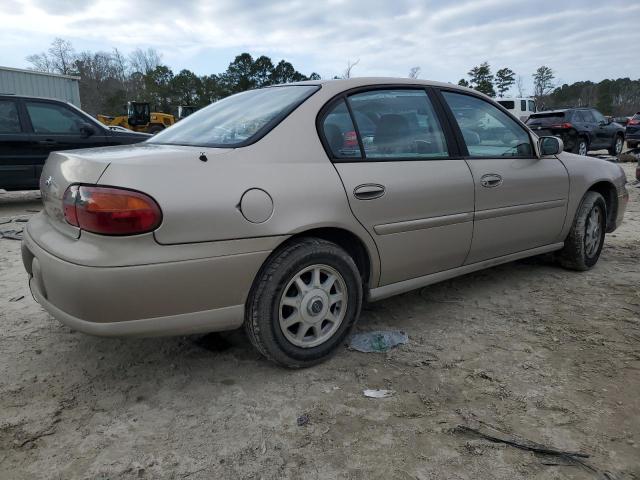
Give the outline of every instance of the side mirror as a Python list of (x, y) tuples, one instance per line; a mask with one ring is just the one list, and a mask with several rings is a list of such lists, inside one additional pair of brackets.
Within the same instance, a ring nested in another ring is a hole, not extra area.
[(83, 124), (80, 128), (80, 133), (83, 138), (87, 138), (95, 134), (96, 132), (95, 127), (89, 124)]
[(552, 136), (548, 136), (539, 138), (539, 147), (541, 155), (542, 156), (556, 155), (560, 153), (564, 150), (564, 145), (562, 139)]

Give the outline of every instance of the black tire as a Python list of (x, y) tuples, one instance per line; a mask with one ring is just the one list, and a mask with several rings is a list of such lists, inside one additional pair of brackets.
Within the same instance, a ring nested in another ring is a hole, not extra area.
[(581, 137), (577, 137), (574, 147), (572, 150), (572, 153), (579, 154), (581, 149), (581, 145), (584, 144), (584, 155), (588, 154), (589, 148), (589, 144), (588, 140), (584, 137), (580, 136)]
[[(600, 193), (589, 191), (584, 196), (575, 218), (571, 229), (567, 237), (563, 248), (558, 255), (559, 263), (565, 268), (580, 271), (588, 270), (596, 264), (600, 255), (604, 242), (607, 213), (605, 200)], [(590, 253), (587, 247), (587, 242), (588, 238), (587, 229), (588, 220), (594, 209), (599, 209), (600, 213), (600, 222), (598, 234), (598, 244), (596, 250)]]
[(150, 134), (155, 134), (165, 129), (164, 128), (164, 127), (160, 125), (151, 125), (153, 126), (149, 127), (148, 132)]
[[(254, 347), (268, 359), (284, 367), (293, 368), (309, 367), (322, 362), (331, 357), (343, 342), (354, 326), (359, 316), (363, 299), (362, 281), (357, 267), (353, 259), (338, 245), (321, 239), (309, 237), (300, 239), (283, 247), (269, 258), (257, 276), (248, 298), (244, 325), (249, 338)], [(346, 289), (346, 307), (343, 319), (333, 334), (318, 346), (307, 347), (298, 346), (287, 339), (280, 325), (280, 302), (286, 288), (299, 272), (308, 267), (317, 265), (328, 266), (339, 273)]]
[[(614, 137), (613, 142), (611, 146), (608, 150), (609, 154), (613, 156), (619, 156), (622, 152), (624, 145), (624, 138), (621, 134), (616, 134)], [(620, 141), (619, 150), (617, 148), (618, 139)]]

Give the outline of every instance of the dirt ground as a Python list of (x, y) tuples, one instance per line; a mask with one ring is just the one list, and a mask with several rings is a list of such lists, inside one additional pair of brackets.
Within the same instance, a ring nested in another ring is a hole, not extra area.
[[(242, 332), (192, 337), (141, 339), (108, 339), (85, 336), (58, 324), (35, 303), (28, 292), (17, 240), (0, 239), (0, 479), (9, 479), (393, 479), (640, 479), (640, 189), (630, 185), (630, 203), (623, 226), (608, 238), (600, 261), (592, 271), (579, 273), (563, 270), (546, 259), (532, 259), (496, 267), (373, 304), (365, 308), (357, 330), (400, 329), (409, 334), (410, 343), (385, 354), (364, 354), (344, 349), (328, 363), (302, 371), (285, 371), (266, 362), (253, 351)], [(523, 438), (551, 447), (590, 454), (585, 461), (594, 471), (567, 459), (521, 450), (460, 431), (458, 425), (479, 426), (496, 435)], [(0, 217), (26, 216), (39, 208), (37, 193), (0, 194)], [(373, 399), (362, 396), (364, 388), (394, 389), (392, 398)], [(634, 164), (623, 165), (631, 182)]]

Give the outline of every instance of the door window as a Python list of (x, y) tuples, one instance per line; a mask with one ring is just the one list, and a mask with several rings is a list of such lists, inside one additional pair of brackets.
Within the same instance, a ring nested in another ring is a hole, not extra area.
[(596, 110), (592, 110), (591, 112), (592, 114), (595, 118), (596, 123), (603, 122), (605, 122), (605, 118), (600, 112)]
[(536, 110), (535, 105), (535, 101), (531, 100), (529, 100), (528, 103), (528, 110), (532, 112), (535, 112)]
[(21, 130), (16, 103), (10, 100), (0, 100), (0, 134), (20, 133)]
[(573, 114), (573, 121), (577, 123), (583, 123), (586, 121), (584, 117), (583, 112), (579, 111), (575, 111)]
[(352, 95), (349, 100), (364, 149), (365, 157), (369, 159), (431, 159), (448, 157), (448, 151), (444, 133), (425, 90), (397, 89), (369, 91)]
[(530, 157), (534, 154), (529, 135), (518, 123), (493, 105), (486, 101), (473, 96), (449, 92), (443, 92), (443, 96), (451, 109), (461, 131), (469, 153), (471, 157), (491, 158), (502, 157)]
[(73, 112), (68, 108), (53, 104), (40, 102), (26, 102), (27, 109), (35, 133), (45, 134), (49, 133), (56, 134), (79, 134), (81, 126), (86, 122), (77, 114)]
[(596, 123), (596, 118), (593, 113), (593, 112), (588, 110), (585, 110), (581, 111), (583, 119), (584, 122), (589, 123)]
[[(361, 158), (361, 153), (354, 125), (344, 100), (340, 100), (326, 116), (323, 122), (323, 130), (324, 136), (334, 158)], [(366, 117), (363, 119), (363, 125), (367, 128)]]
[(527, 111), (527, 104), (525, 100), (521, 100), (520, 103), (521, 108), (519, 109), (522, 111)]

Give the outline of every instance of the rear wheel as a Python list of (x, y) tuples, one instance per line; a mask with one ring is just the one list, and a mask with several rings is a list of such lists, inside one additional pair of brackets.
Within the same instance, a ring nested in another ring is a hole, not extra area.
[(580, 154), (578, 155), (586, 156), (588, 151), (588, 141), (583, 137), (578, 137), (576, 140), (575, 147), (574, 145), (573, 153)]
[(267, 358), (285, 367), (294, 368), (308, 367), (324, 361), (335, 353), (355, 324), (359, 315), (363, 297), (362, 284), (358, 270), (352, 258), (338, 245), (321, 239), (305, 238), (286, 246), (270, 258), (259, 274), (248, 301), (245, 322), (245, 328), (254, 347)]
[(614, 156), (618, 156), (622, 152), (624, 141), (623, 137), (620, 135), (616, 135), (613, 141), (613, 142), (612, 146), (608, 149), (610, 155)]
[(604, 242), (606, 226), (606, 204), (604, 198), (597, 192), (589, 191), (584, 196), (573, 224), (563, 248), (559, 253), (559, 262), (565, 268), (582, 271), (592, 268), (598, 261)]
[(150, 134), (155, 134), (165, 129), (164, 128), (164, 127), (160, 125), (153, 125), (149, 127), (148, 132)]

